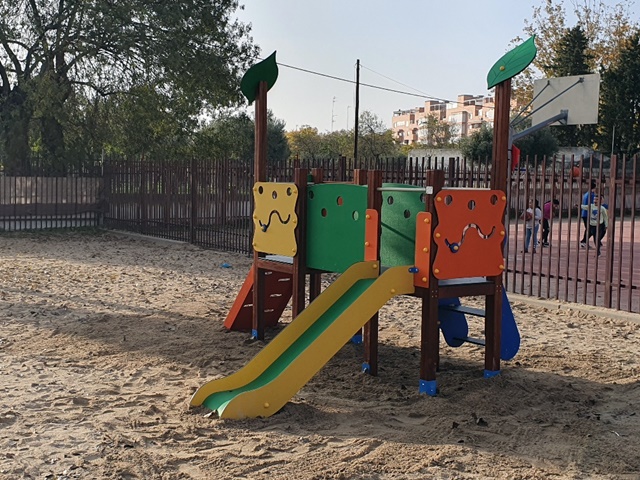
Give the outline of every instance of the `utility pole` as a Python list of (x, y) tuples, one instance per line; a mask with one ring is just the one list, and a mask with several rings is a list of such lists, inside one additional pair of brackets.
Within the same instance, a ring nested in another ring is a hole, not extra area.
[(354, 161), (357, 161), (358, 155), (358, 142), (359, 124), (358, 120), (359, 112), (359, 95), (360, 73), (360, 61), (361, 60), (357, 59), (356, 68), (356, 84), (355, 107), (354, 134)]
[(332, 102), (332, 106), (331, 123), (331, 130), (329, 131), (333, 131), (334, 127), (334, 122), (335, 118), (334, 109), (336, 98), (334, 95)]

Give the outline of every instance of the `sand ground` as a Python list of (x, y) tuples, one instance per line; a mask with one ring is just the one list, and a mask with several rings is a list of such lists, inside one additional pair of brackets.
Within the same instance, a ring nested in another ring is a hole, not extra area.
[(440, 394), (433, 398), (418, 394), (419, 363), (419, 305), (415, 299), (401, 296), (381, 310), (380, 376), (361, 375), (362, 346), (347, 344), (279, 413), (268, 419), (220, 420), (203, 409), (188, 409), (188, 400), (196, 388), (210, 379), (235, 372), (264, 346), (243, 333), (227, 332), (221, 325), (250, 266), (248, 257), (205, 250), (181, 243), (155, 241), (108, 232), (0, 234), (0, 478), (5, 479), (458, 479), (584, 479), (640, 479), (640, 315), (629, 314), (609, 316), (596, 309), (580, 309), (569, 304), (528, 302), (518, 296), (511, 299), (522, 337), (521, 351), (513, 361), (504, 362), (501, 376), (483, 380), (483, 350), (479, 347), (442, 348), (442, 368), (438, 378)]

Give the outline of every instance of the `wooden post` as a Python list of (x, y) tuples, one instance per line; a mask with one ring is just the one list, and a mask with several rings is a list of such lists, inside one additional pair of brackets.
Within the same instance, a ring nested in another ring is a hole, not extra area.
[[(365, 360), (364, 372), (376, 377), (378, 373), (378, 346), (379, 314), (377, 313), (364, 325), (364, 347)], [(378, 190), (382, 185), (382, 172), (378, 170), (367, 171), (368, 199), (368, 208), (378, 210), (381, 219), (382, 193)], [(378, 241), (378, 250), (375, 258), (380, 259), (380, 244)], [(381, 228), (379, 225), (378, 238), (381, 233)]]
[[(255, 143), (254, 166), (254, 182), (263, 182), (267, 180), (267, 93), (268, 87), (266, 81), (261, 81), (258, 86), (258, 90), (255, 102)], [(264, 339), (265, 274), (265, 270), (259, 268), (257, 262), (261, 255), (254, 249), (254, 271), (253, 306), (252, 333), (252, 338), (260, 340)]]
[[(495, 89), (495, 105), (493, 150), (492, 159), (491, 188), (502, 191), (506, 195), (508, 190), (509, 154), (511, 87), (511, 80), (509, 79), (498, 84)], [(502, 314), (503, 275), (488, 277), (494, 284), (494, 294), (485, 296), (485, 377), (490, 377), (500, 372), (501, 330)], [(504, 256), (504, 242), (501, 247)]]
[[(439, 290), (438, 281), (430, 268), (429, 277), (429, 287), (417, 289), (422, 300), (421, 317), (421, 340), (420, 379), (419, 392), (433, 396), (437, 394), (436, 385), (436, 374), (439, 364), (439, 333), (438, 306)], [(433, 188), (432, 193), (425, 195), (425, 211), (432, 213), (432, 229), (435, 229), (438, 223), (435, 207), (435, 197), (444, 186), (444, 170), (428, 170), (426, 174), (426, 185)], [(436, 245), (433, 236), (430, 243), (430, 264), (433, 265), (435, 261)]]
[[(317, 272), (310, 273), (309, 289), (309, 293), (310, 301), (312, 301), (319, 296), (321, 292), (321, 288), (322, 274)], [(314, 184), (323, 183), (324, 175), (324, 169), (316, 167), (311, 169), (311, 175), (312, 175)]]
[(267, 181), (267, 91), (268, 89), (267, 82), (261, 81), (258, 87), (258, 92), (255, 101), (255, 142), (254, 165), (254, 182), (262, 182)]
[(509, 148), (510, 111), (511, 89), (511, 80), (510, 79), (498, 84), (495, 88), (495, 94), (494, 133), (492, 157), (491, 188), (507, 192), (507, 177), (509, 166), (508, 154)]
[(292, 280), (293, 284), (292, 297), (292, 318), (296, 317), (304, 310), (305, 306), (306, 268), (306, 215), (307, 179), (308, 169), (295, 169), (294, 182), (298, 189), (298, 197), (295, 209), (298, 221), (295, 232), (297, 251), (293, 258), (293, 267)]

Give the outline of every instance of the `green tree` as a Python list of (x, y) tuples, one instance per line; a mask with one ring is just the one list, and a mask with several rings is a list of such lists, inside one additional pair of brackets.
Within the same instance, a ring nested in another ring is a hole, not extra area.
[[(528, 158), (530, 162), (534, 162), (536, 156), (539, 160), (545, 157), (552, 157), (558, 150), (558, 141), (548, 128), (545, 128), (519, 139), (515, 144), (521, 151), (521, 162)], [(493, 143), (493, 128), (484, 123), (480, 129), (474, 132), (469, 136), (462, 139), (460, 143), (460, 149), (463, 155), (470, 159), (483, 161), (492, 157)], [(521, 128), (523, 129), (527, 126), (531, 126), (525, 123)]]
[(535, 162), (541, 162), (544, 157), (550, 158), (558, 152), (558, 141), (548, 126), (520, 139), (513, 143), (521, 150), (521, 162), (525, 162), (528, 158), (528, 162), (532, 164)]
[(237, 0), (162, 0), (150, 2), (144, 0), (96, 1), (74, 0), (18, 0), (0, 3), (0, 118), (8, 170), (26, 164), (30, 146), (29, 132), (31, 127), (36, 128), (45, 155), (54, 158), (64, 157), (66, 153), (64, 134), (67, 118), (64, 107), (73, 95), (107, 95), (145, 85), (170, 98), (182, 97), (191, 116), (195, 117), (205, 109), (238, 104), (242, 101), (239, 91), (239, 78), (258, 53), (248, 34), (250, 28), (232, 17), (238, 6)]
[(483, 124), (479, 129), (475, 131), (470, 135), (461, 139), (460, 144), (460, 149), (464, 157), (474, 160), (484, 160), (492, 157), (493, 141), (493, 128), (487, 124)]
[[(614, 4), (603, 0), (572, 0), (573, 14), (577, 18), (576, 25), (580, 26), (589, 43), (587, 52), (589, 56), (588, 66), (591, 73), (610, 66), (619, 53), (621, 44), (628, 38), (637, 27), (638, 22), (631, 17), (630, 10), (633, 0), (620, 0)], [(523, 105), (531, 101), (533, 81), (541, 76), (550, 76), (558, 46), (567, 32), (567, 14), (562, 0), (541, 0), (541, 5), (533, 7), (532, 15), (524, 20), (524, 33), (526, 37), (535, 35), (538, 52), (533, 64), (514, 79), (513, 85), (515, 98)], [(522, 43), (523, 37), (516, 37), (513, 43)]]
[[(243, 112), (223, 114), (200, 129), (195, 136), (194, 145), (190, 153), (203, 158), (222, 158), (249, 163), (253, 162), (254, 156), (255, 134), (255, 122), (247, 113)], [(290, 149), (284, 128), (285, 122), (275, 117), (272, 112), (268, 110), (267, 121), (267, 157), (269, 162), (279, 162), (287, 160), (290, 155)]]
[(317, 128), (306, 125), (297, 130), (286, 133), (292, 155), (297, 156), (301, 159), (307, 159), (314, 160), (322, 157), (322, 140)]
[(326, 158), (351, 157), (353, 156), (354, 142), (354, 134), (353, 130), (337, 130), (321, 135), (321, 149), (322, 153)]
[(433, 115), (428, 115), (423, 119), (419, 125), (419, 144), (414, 148), (443, 148), (451, 146), (453, 136), (452, 125), (445, 121), (441, 120), (437, 117)]
[(400, 156), (400, 150), (393, 140), (393, 134), (391, 130), (387, 128), (382, 120), (376, 115), (369, 111), (365, 111), (360, 114), (359, 123), (358, 157), (371, 160), (397, 156)]
[(153, 87), (147, 85), (133, 88), (127, 92), (113, 95), (101, 103), (108, 131), (104, 146), (107, 152), (128, 155), (143, 155), (148, 158), (166, 158), (187, 153), (190, 140), (190, 133), (197, 128), (197, 121), (184, 112), (190, 108), (184, 104), (182, 97), (172, 98), (157, 92)]
[(605, 151), (609, 151), (613, 143), (614, 153), (634, 154), (640, 152), (640, 28), (622, 47), (617, 60), (603, 73), (601, 94), (600, 98), (601, 102), (599, 129), (600, 148)]

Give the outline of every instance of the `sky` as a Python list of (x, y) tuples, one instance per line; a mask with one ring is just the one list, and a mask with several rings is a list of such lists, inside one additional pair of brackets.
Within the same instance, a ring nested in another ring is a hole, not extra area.
[[(524, 37), (524, 20), (531, 17), (534, 6), (542, 5), (542, 0), (409, 0), (402, 1), (380, 0), (240, 0), (245, 8), (237, 13), (242, 22), (251, 24), (253, 41), (261, 48), (262, 59), (276, 51), (276, 60), (280, 64), (278, 81), (268, 93), (267, 104), (277, 118), (284, 120), (288, 131), (309, 125), (323, 132), (353, 128), (355, 107), (355, 84), (308, 73), (296, 69), (303, 69), (354, 82), (356, 77), (356, 60), (360, 60), (360, 83), (453, 101), (461, 94), (487, 95), (486, 78), (488, 71), (499, 58), (512, 48), (511, 41), (518, 36)], [(390, 128), (393, 111), (423, 106), (425, 98), (360, 86), (360, 112), (367, 110), (375, 114)], [(565, 1), (570, 26), (571, 4)], [(640, 16), (637, 3), (632, 10)]]

